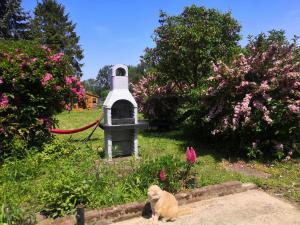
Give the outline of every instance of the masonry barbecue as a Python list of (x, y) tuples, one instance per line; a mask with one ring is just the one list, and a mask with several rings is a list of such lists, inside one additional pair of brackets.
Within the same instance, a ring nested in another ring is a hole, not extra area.
[(144, 121), (138, 121), (138, 112), (137, 103), (129, 91), (128, 86), (128, 69), (126, 65), (118, 64), (111, 67), (108, 74), (110, 86), (110, 91), (103, 105), (104, 119), (104, 124), (102, 124), (104, 131), (105, 153), (105, 157), (111, 160), (114, 156), (123, 156), (134, 155), (137, 159), (138, 155), (138, 140), (137, 135), (138, 129), (142, 129), (147, 127), (147, 123)]

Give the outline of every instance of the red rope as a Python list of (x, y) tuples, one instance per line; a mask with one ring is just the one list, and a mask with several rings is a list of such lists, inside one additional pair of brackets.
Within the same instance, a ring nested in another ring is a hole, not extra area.
[(77, 129), (67, 130), (54, 129), (50, 129), (48, 130), (52, 133), (59, 134), (71, 134), (80, 132), (90, 128), (91, 127), (97, 124), (97, 122), (98, 124), (100, 120), (96, 120), (96, 121), (90, 124), (83, 127)]

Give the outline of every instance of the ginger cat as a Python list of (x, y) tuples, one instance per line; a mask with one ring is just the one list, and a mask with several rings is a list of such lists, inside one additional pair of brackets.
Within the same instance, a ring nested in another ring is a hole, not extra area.
[(178, 202), (173, 194), (170, 193), (166, 191), (163, 191), (159, 186), (155, 185), (151, 185), (148, 190), (148, 198), (151, 206), (152, 214), (152, 219), (155, 224), (157, 223), (159, 218), (161, 217), (164, 221), (168, 221), (173, 220), (180, 215), (187, 214), (184, 212), (180, 212), (183, 210), (179, 210)]

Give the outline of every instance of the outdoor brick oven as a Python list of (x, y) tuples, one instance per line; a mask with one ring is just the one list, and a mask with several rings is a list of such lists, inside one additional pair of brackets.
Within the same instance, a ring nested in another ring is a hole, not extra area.
[(110, 91), (103, 105), (104, 119), (104, 124), (102, 125), (104, 130), (105, 154), (106, 158), (111, 159), (115, 156), (124, 156), (133, 155), (138, 158), (138, 140), (137, 135), (138, 129), (147, 127), (147, 123), (143, 121), (138, 121), (137, 117), (138, 115), (137, 103), (129, 91), (128, 86), (128, 69), (126, 65), (118, 64), (111, 67), (108, 74), (110, 86)]

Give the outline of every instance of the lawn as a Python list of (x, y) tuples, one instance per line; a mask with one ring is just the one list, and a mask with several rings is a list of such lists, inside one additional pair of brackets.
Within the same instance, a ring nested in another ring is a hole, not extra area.
[[(142, 183), (143, 179), (147, 179), (147, 174), (140, 176), (134, 176), (135, 169), (140, 162), (133, 159), (109, 163), (101, 159), (103, 155), (103, 132), (99, 127), (87, 144), (81, 141), (90, 133), (92, 129), (73, 135), (55, 135), (54, 143), (46, 145), (43, 152), (33, 152), (23, 159), (11, 159), (4, 162), (0, 170), (0, 202), (3, 206), (10, 205), (16, 214), (21, 217), (30, 212), (43, 211), (50, 215), (63, 215), (67, 212), (72, 212), (72, 205), (77, 201), (89, 202), (87, 208), (103, 207), (138, 200), (143, 200), (147, 197)], [(249, 177), (233, 172), (227, 172), (222, 166), (227, 160), (221, 157), (216, 149), (201, 144), (196, 135), (188, 140), (183, 138), (182, 130), (161, 133), (146, 131), (139, 133), (139, 150), (142, 161), (153, 160), (164, 155), (175, 155), (184, 160), (186, 146), (193, 146), (197, 150), (198, 158), (198, 163), (195, 168), (197, 172), (196, 186), (203, 186), (231, 180), (239, 180), (243, 182), (254, 182), (260, 187), (279, 196), (283, 196), (300, 205), (300, 159), (292, 160), (286, 163), (272, 162), (267, 166), (257, 161), (251, 161), (248, 165), (272, 175), (269, 179)], [(102, 111), (96, 110), (89, 111), (80, 111), (64, 112), (58, 115), (59, 128), (64, 129), (77, 128), (94, 121)], [(130, 179), (137, 179), (133, 186)], [(27, 211), (17, 210), (25, 207)]]

